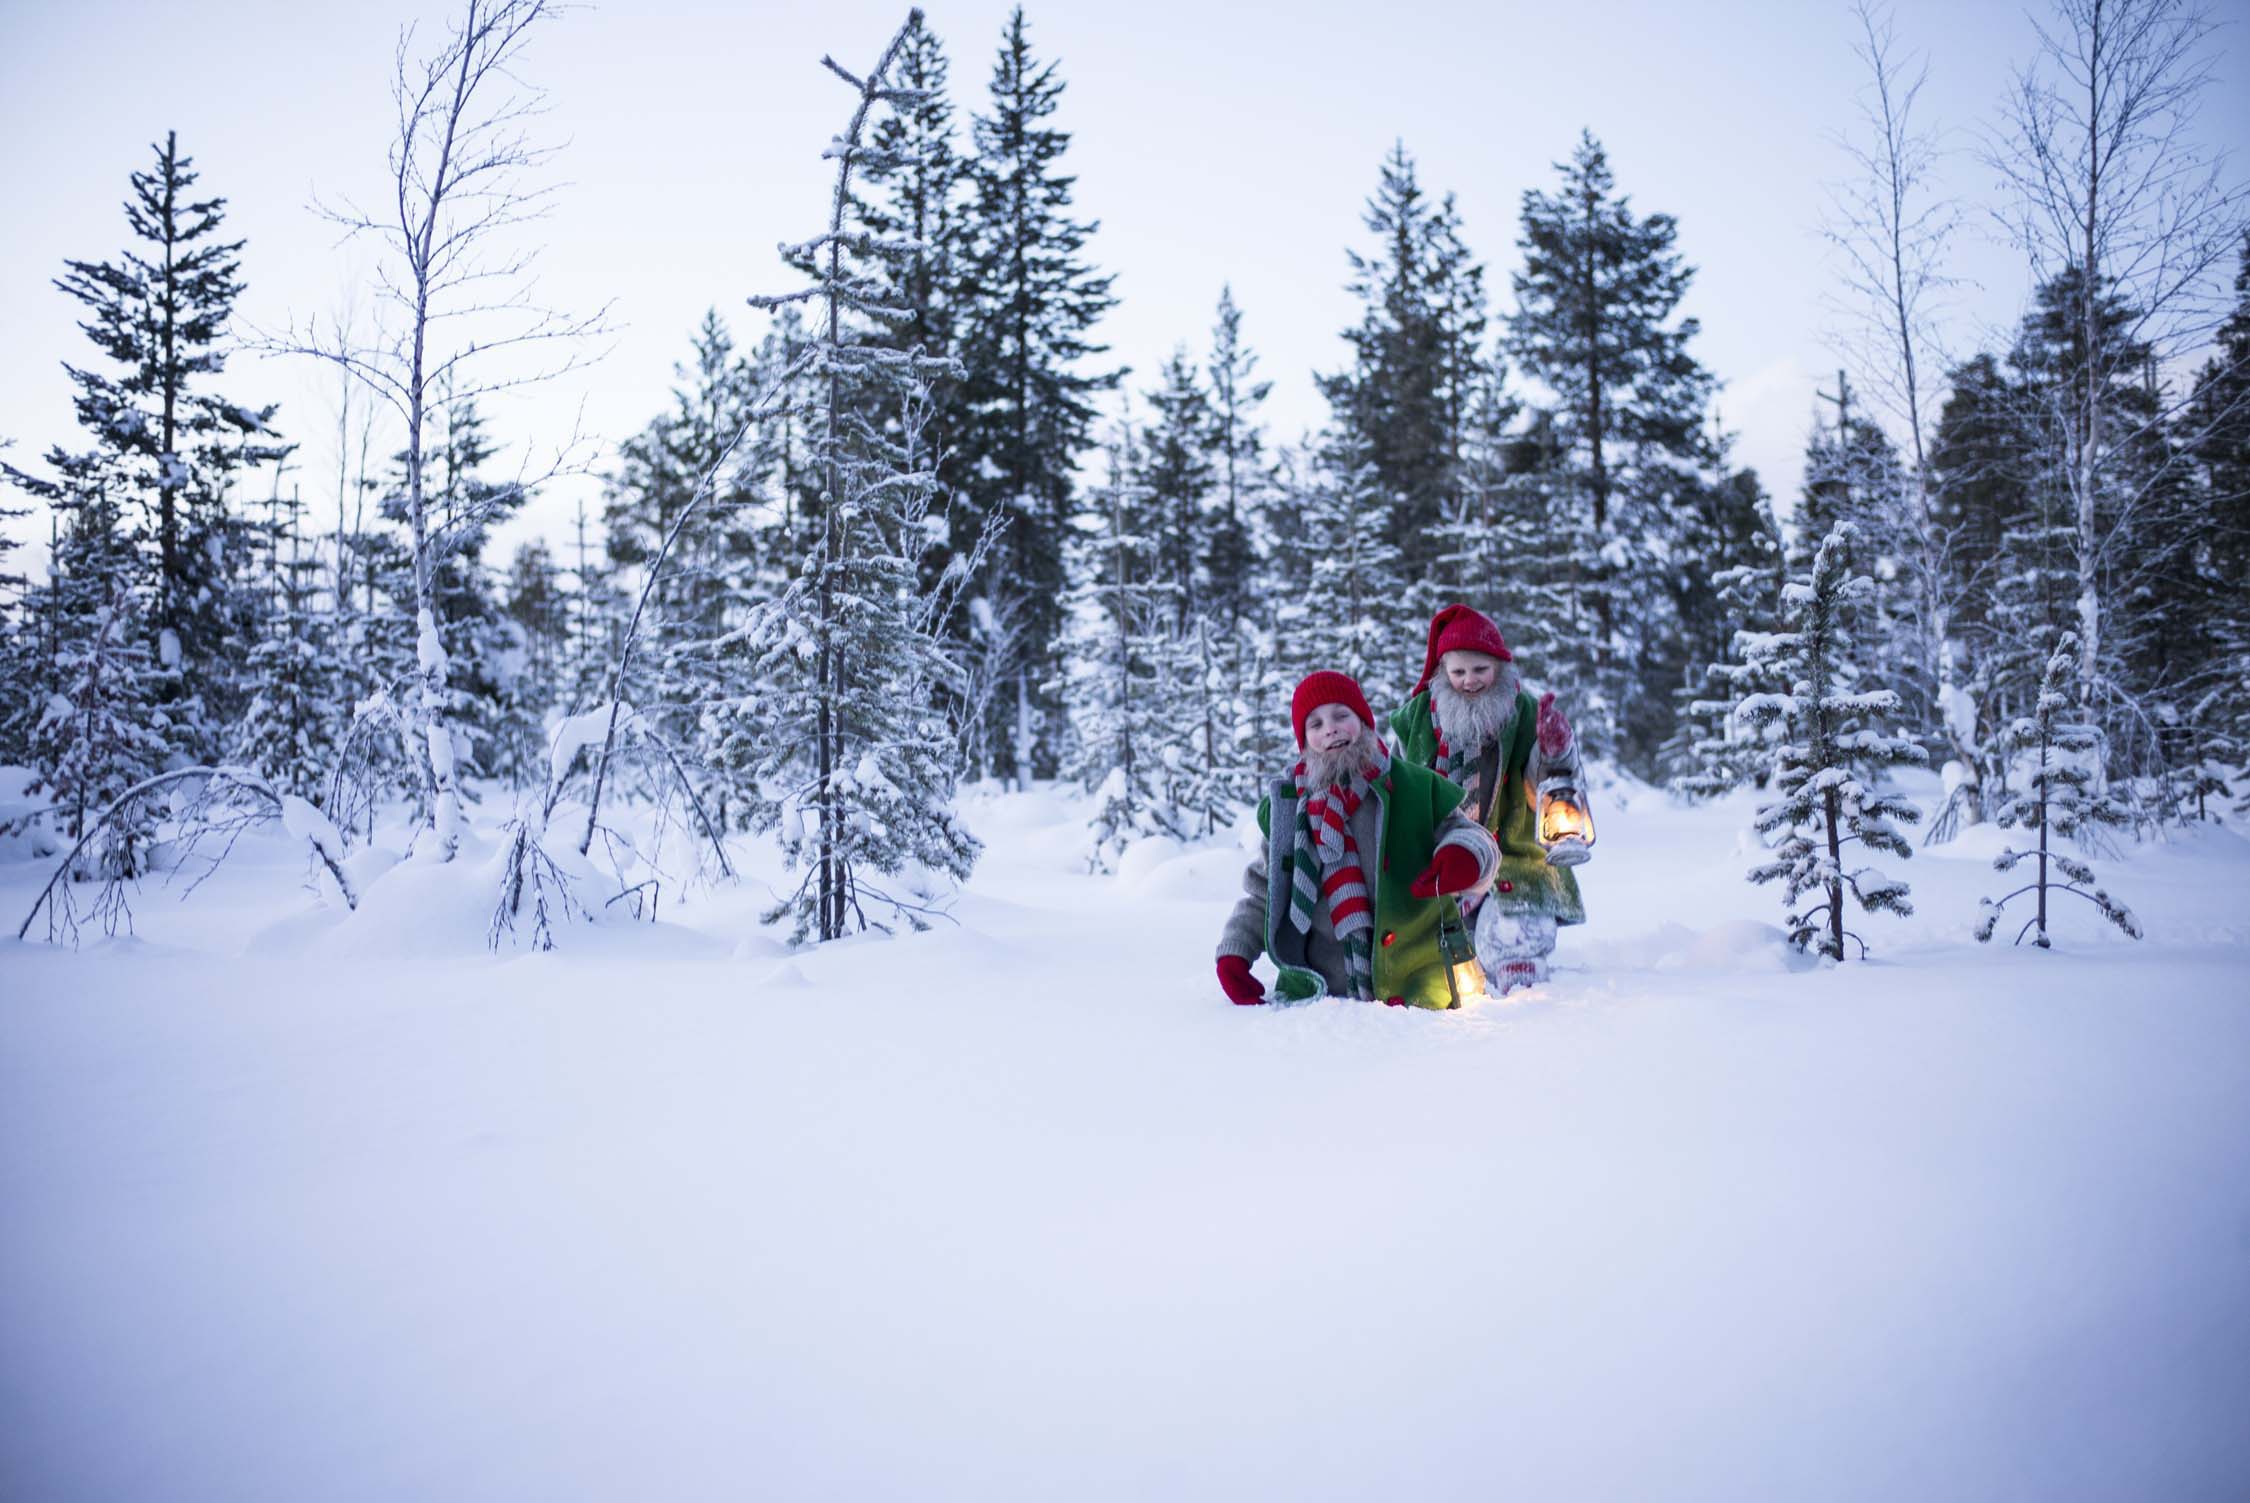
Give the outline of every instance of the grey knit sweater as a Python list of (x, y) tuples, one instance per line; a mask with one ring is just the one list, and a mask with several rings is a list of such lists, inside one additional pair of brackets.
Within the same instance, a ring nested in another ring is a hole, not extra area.
[[(1237, 956), (1253, 962), (1264, 953), (1267, 928), (1268, 871), (1263, 847), (1244, 872), (1244, 892), (1227, 919), (1216, 953), (1218, 957)], [(1469, 850), (1478, 862), (1478, 877), (1470, 892), (1486, 892), (1498, 871), (1499, 849), (1491, 834), (1457, 808), (1438, 823), (1436, 847), (1457, 845)], [(1307, 963), (1321, 974), (1333, 992), (1340, 994), (1349, 991), (1349, 970), (1344, 948), (1334, 934), (1325, 903), (1315, 904), (1312, 933), (1308, 936)], [(1379, 861), (1380, 802), (1368, 797), (1351, 819), (1352, 836), (1365, 861)]]

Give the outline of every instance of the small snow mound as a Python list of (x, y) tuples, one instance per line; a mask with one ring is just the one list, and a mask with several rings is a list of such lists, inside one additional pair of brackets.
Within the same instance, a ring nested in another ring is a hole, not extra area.
[(1818, 962), (1789, 944), (1785, 933), (1776, 926), (1747, 918), (1721, 922), (1694, 934), (1687, 945), (1678, 952), (1673, 964), (1680, 969), (1779, 972), (1809, 969)]
[(1783, 931), (1769, 923), (1735, 918), (1700, 930), (1669, 922), (1637, 938), (1610, 946), (1609, 957), (1625, 965), (1665, 971), (1713, 971), (1763, 973), (1808, 970), (1818, 962), (1789, 944)]
[(1116, 874), (1119, 884), (1129, 891), (1141, 891), (1150, 877), (1165, 865), (1179, 857), (1185, 851), (1180, 841), (1169, 836), (1153, 835), (1134, 841), (1118, 860)]
[(297, 954), (309, 948), (324, 935), (346, 920), (349, 910), (317, 903), (273, 921), (251, 935), (244, 945), (244, 953), (250, 955)]
[(766, 934), (751, 934), (740, 939), (730, 950), (729, 959), (735, 961), (770, 959), (788, 953), (788, 947), (778, 939)]
[(1971, 861), (1979, 865), (1988, 865), (2006, 847), (2013, 843), (2021, 846), (2027, 842), (2036, 844), (2036, 832), (2012, 832), (1990, 822), (1962, 827), (1950, 840), (1916, 848), (1916, 856), (1934, 859)]

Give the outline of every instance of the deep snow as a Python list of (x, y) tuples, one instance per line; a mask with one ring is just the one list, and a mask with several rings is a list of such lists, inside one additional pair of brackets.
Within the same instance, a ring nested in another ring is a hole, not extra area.
[[(561, 954), (485, 955), (487, 840), (449, 869), (373, 864), (366, 906), (346, 922), (301, 893), (302, 863), (277, 833), (183, 902), (143, 896), (138, 937), (69, 951), (0, 945), (0, 1495), (11, 1499), (1468, 1498), (2241, 1498), (2250, 1479), (2250, 842), (2217, 829), (2103, 865), (2150, 932), (2142, 946), (2069, 912), (2054, 956), (1972, 944), (1976, 895), (1998, 890), (1984, 833), (1906, 864), (1919, 915), (1864, 924), (1876, 961), (1805, 973), (1773, 944), (1776, 894), (1744, 883), (1743, 804), (1697, 809), (1614, 789), (1585, 884), (1593, 923), (1565, 934), (1557, 979), (1528, 998), (1441, 1015), (1329, 1002), (1289, 1011), (1227, 1007), (1210, 976), (1211, 945), (1240, 873), (1236, 850), (1137, 849), (1115, 879), (1082, 875), (1083, 810), (1052, 793), (978, 800), (971, 821), (992, 847), (949, 927), (792, 955), (754, 927), (758, 886), (664, 909), (667, 922), (580, 931)], [(0, 865), (11, 930), (43, 865)]]

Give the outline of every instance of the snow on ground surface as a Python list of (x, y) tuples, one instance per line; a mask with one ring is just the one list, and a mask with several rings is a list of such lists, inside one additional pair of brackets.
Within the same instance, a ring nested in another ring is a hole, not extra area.
[[(1972, 944), (1976, 894), (1994, 890), (1983, 834), (1904, 865), (1920, 914), (1866, 925), (1876, 961), (1805, 974), (1774, 945), (1775, 894), (1745, 884), (1744, 804), (1687, 811), (1645, 793), (1605, 803), (1586, 928), (1566, 933), (1557, 979), (1526, 999), (1437, 1014), (1329, 1002), (1291, 1011), (1226, 1006), (1209, 959), (1240, 865), (1233, 849), (1143, 852), (1115, 879), (1081, 875), (1082, 809), (1046, 792), (975, 803), (990, 855), (945, 928), (793, 955), (754, 928), (754, 887), (576, 936), (566, 953), (491, 957), (481, 950), (490, 837), (451, 869), (397, 866), (344, 923), (301, 892), (302, 862), (278, 838), (251, 845), (194, 897), (143, 896), (137, 937), (68, 951), (0, 944), (0, 1496), (23, 1500), (980, 1498), (2226, 1499), (2250, 1492), (2250, 842), (2217, 830), (2108, 862), (2104, 875), (2148, 926), (2143, 946), (2066, 912), (2057, 956)], [(0, 901), (18, 915), (43, 866), (0, 866)]]

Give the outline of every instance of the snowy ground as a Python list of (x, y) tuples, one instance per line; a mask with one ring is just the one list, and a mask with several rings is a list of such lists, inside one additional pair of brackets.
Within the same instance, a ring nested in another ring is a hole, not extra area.
[[(0, 944), (0, 1497), (23, 1500), (980, 1498), (2217, 1499), (2250, 1496), (2250, 847), (2223, 830), (2144, 851), (2106, 872), (2150, 930), (2139, 946), (2068, 913), (2060, 956), (1977, 948), (1968, 938), (1989, 845), (1914, 859), (1915, 920), (1870, 922), (1875, 963), (1797, 974), (1766, 938), (1776, 898), (1742, 882), (1741, 807), (1611, 806), (1558, 979), (1528, 999), (1443, 1015), (1332, 1003), (1287, 1012), (1225, 1006), (1210, 975), (1210, 947), (1239, 873), (1234, 852), (1144, 853), (1116, 880), (1077, 875), (1074, 811), (1047, 793), (978, 804), (991, 855), (946, 929), (788, 956), (751, 925), (758, 893), (705, 900), (676, 923), (604, 928), (557, 955), (485, 956), (481, 911), (419, 939), (412, 920), (464, 891), (462, 874), (399, 868), (345, 924), (299, 893), (300, 863), (277, 844), (254, 846), (187, 902), (144, 898), (137, 938), (71, 952)], [(0, 866), (11, 930), (37, 869)]]

